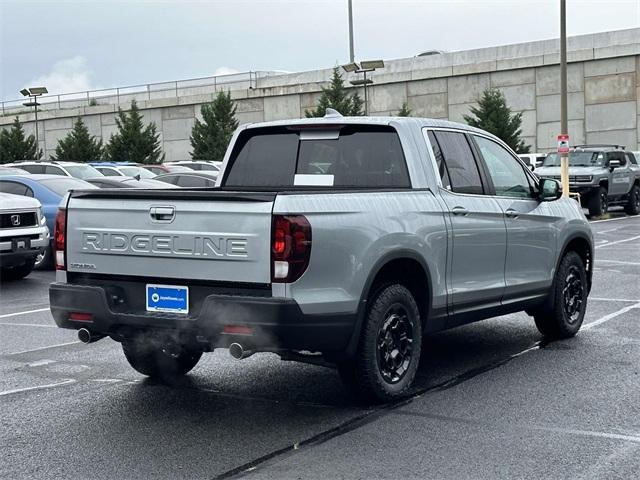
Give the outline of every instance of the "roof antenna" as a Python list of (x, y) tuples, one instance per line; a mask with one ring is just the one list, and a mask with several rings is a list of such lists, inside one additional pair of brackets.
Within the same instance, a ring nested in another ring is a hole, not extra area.
[(332, 108), (326, 108), (325, 114), (324, 118), (332, 118), (343, 117), (343, 115), (339, 112), (336, 110)]

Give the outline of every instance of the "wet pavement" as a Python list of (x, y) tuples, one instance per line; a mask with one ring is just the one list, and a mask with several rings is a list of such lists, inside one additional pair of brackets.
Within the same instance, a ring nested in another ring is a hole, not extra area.
[(517, 314), (492, 319), (427, 337), (413, 396), (395, 404), (362, 406), (344, 390), (335, 370), (283, 361), (273, 354), (258, 354), (239, 362), (223, 351), (206, 354), (190, 375), (170, 386), (149, 381), (129, 367), (118, 344), (108, 339), (87, 346), (77, 342), (74, 332), (57, 329), (47, 308), (47, 289), (54, 272), (36, 272), (22, 281), (0, 285), (0, 478), (106, 478), (209, 479), (236, 477), (271, 478), (633, 478), (640, 469), (640, 218), (617, 217), (592, 223), (596, 241), (594, 283), (583, 328), (574, 339), (544, 344), (529, 316)]

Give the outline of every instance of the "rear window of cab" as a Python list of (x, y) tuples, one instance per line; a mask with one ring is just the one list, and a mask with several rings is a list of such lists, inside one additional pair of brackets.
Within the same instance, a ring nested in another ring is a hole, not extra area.
[(391, 188), (410, 188), (410, 182), (405, 159), (397, 132), (391, 127), (379, 126), (346, 125), (334, 130), (321, 130), (317, 128), (296, 130), (280, 127), (270, 127), (246, 130), (240, 134), (232, 152), (223, 182), (225, 187), (289, 188), (314, 186), (318, 187)]

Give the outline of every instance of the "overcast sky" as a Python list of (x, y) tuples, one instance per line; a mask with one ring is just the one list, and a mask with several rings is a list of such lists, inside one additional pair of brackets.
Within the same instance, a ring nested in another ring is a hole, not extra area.
[[(301, 71), (333, 66), (348, 61), (347, 0), (235, 0), (231, 1), (87, 0), (63, 1), (0, 0), (0, 97), (5, 100), (18, 98), (20, 88), (45, 84), (53, 94), (198, 77), (234, 71), (261, 70)], [(353, 0), (356, 59), (407, 58), (430, 48), (453, 51), (558, 37), (559, 32), (559, 0), (447, 0)], [(640, 26), (640, 0), (568, 0), (568, 34), (572, 35)]]

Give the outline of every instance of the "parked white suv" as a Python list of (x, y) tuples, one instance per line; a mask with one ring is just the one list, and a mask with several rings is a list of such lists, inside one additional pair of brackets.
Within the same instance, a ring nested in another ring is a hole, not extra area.
[(76, 162), (42, 161), (21, 161), (5, 165), (22, 169), (32, 174), (49, 174), (67, 176), (83, 179), (82, 180), (104, 176), (92, 166), (88, 164)]
[(24, 278), (32, 271), (37, 255), (49, 245), (50, 237), (45, 218), (42, 211), (40, 202), (33, 198), (4, 193), (0, 193), (0, 264), (1, 276), (3, 280)]

